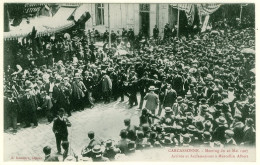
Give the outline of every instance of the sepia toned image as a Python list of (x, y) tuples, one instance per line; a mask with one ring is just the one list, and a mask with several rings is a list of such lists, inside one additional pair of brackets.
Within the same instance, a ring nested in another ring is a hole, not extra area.
[(34, 3), (4, 3), (3, 62), (3, 131), (4, 162), (96, 162), (161, 161), (174, 162), (181, 161), (256, 162), (256, 120), (255, 111), (256, 107), (255, 86), (255, 3), (186, 3), (181, 3)]

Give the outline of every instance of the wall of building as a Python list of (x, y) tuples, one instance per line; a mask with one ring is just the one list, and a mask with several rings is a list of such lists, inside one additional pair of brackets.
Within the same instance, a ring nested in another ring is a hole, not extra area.
[(86, 23), (86, 30), (94, 28), (101, 32), (102, 33), (104, 33), (107, 28), (108, 31), (108, 8), (109, 6), (110, 16), (110, 26), (111, 30), (117, 31), (118, 29), (121, 33), (123, 27), (124, 28), (128, 29), (130, 28), (134, 29), (135, 33), (138, 34), (139, 30), (139, 16), (138, 14), (139, 8), (138, 4), (104, 4), (104, 25), (96, 25), (96, 17), (95, 4), (89, 4), (89, 10), (91, 17)]
[(168, 24), (168, 13), (169, 5), (167, 4), (160, 4), (159, 7), (159, 13), (158, 11), (159, 17), (159, 21), (158, 25), (159, 31), (160, 36), (163, 36), (164, 27), (167, 22)]
[[(140, 21), (140, 17), (139, 4), (109, 4), (110, 18), (110, 24), (111, 30), (117, 31), (118, 30), (119, 30), (121, 34), (122, 28), (130, 29), (128, 28), (133, 28), (136, 35), (139, 33), (141, 23)], [(169, 19), (171, 19), (172, 24), (176, 21), (172, 15), (174, 12), (169, 13), (169, 4), (150, 4), (150, 36), (154, 35), (153, 34), (153, 29), (156, 24), (159, 29), (159, 32), (162, 37), (163, 35), (163, 30), (166, 23), (169, 23)], [(96, 17), (95, 4), (89, 4), (89, 10), (91, 17), (86, 23), (86, 30), (94, 28), (101, 32), (102, 33), (104, 33), (107, 28), (108, 30), (108, 4), (104, 4), (104, 25), (96, 25)]]

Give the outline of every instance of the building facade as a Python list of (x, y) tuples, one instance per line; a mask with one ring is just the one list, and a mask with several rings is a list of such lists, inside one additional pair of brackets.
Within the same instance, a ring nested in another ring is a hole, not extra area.
[(144, 33), (148, 34), (152, 36), (154, 26), (157, 25), (159, 32), (162, 37), (163, 33), (163, 30), (166, 23), (169, 23), (171, 27), (177, 24), (177, 9), (173, 9), (169, 4), (131, 4), (127, 3), (119, 4), (107, 4), (97, 3), (88, 5), (88, 10), (91, 16), (91, 17), (86, 23), (86, 30), (94, 28), (103, 33), (109, 29), (109, 16), (110, 18), (110, 26), (111, 30), (117, 31), (119, 30), (121, 32), (123, 28), (128, 29), (132, 28), (137, 36), (139, 32), (141, 28)]

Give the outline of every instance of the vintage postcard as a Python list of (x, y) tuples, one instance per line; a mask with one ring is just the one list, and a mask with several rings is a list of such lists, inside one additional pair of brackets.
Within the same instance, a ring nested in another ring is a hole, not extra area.
[(50, 162), (131, 162), (135, 161), (156, 162), (256, 162), (256, 39), (256, 5), (254, 1), (248, 2), (222, 3), (213, 1), (192, 3), (184, 2), (135, 2), (125, 3), (99, 2), (83, 3), (61, 1), (57, 3), (51, 2), (4, 1), (2, 5), (3, 13), (2, 25), (3, 29), (2, 47), (3, 57), (1, 80), (3, 87), (2, 107), (3, 125), (3, 162), (33, 162), (37, 163)]

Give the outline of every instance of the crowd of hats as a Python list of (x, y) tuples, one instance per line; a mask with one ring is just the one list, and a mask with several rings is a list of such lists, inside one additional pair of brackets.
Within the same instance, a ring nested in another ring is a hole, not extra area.
[[(134, 51), (133, 55), (126, 57), (111, 56), (105, 63), (100, 61), (90, 64), (83, 60), (73, 63), (67, 61), (64, 65), (62, 61), (55, 64), (53, 68), (49, 69), (45, 66), (36, 67), (30, 70), (8, 78), (4, 81), (6, 89), (12, 90), (13, 85), (20, 94), (26, 89), (34, 89), (37, 83), (45, 83), (49, 79), (61, 81), (68, 78), (71, 82), (75, 78), (82, 78), (86, 71), (92, 76), (97, 78), (104, 73), (110, 74), (123, 72), (136, 74), (140, 78), (148, 73), (150, 79), (158, 81), (165, 81), (172, 84), (178, 95), (176, 102), (187, 105), (185, 111), (180, 115), (174, 115), (172, 108), (165, 108), (166, 114), (172, 113), (174, 122), (169, 125), (167, 120), (160, 124), (148, 126), (148, 128), (141, 126), (140, 131), (136, 132), (136, 136), (141, 139), (154, 137), (158, 140), (151, 146), (166, 145), (188, 144), (196, 139), (194, 145), (200, 145), (203, 141), (203, 137), (209, 139), (217, 145), (225, 143), (225, 139), (218, 139), (217, 136), (228, 136), (234, 138), (238, 145), (247, 142), (243, 138), (243, 130), (241, 135), (237, 135), (237, 127), (243, 129), (249, 127), (254, 129), (255, 125), (255, 75), (251, 71), (255, 66), (255, 54), (252, 52), (242, 52), (244, 48), (256, 49), (253, 41), (255, 40), (255, 32), (253, 28), (239, 29), (228, 28), (216, 33), (207, 32), (193, 36), (182, 37), (178, 38), (171, 38), (161, 43), (157, 43), (153, 40), (149, 40), (142, 44), (140, 49)], [(182, 83), (181, 86), (176, 86), (173, 81), (175, 75), (181, 76), (186, 84)], [(225, 128), (221, 135), (214, 135), (214, 131), (221, 126)], [(149, 84), (146, 89), (154, 90)], [(204, 90), (213, 91), (209, 95)], [(196, 97), (200, 94), (201, 97)], [(132, 142), (128, 145), (133, 145)]]

